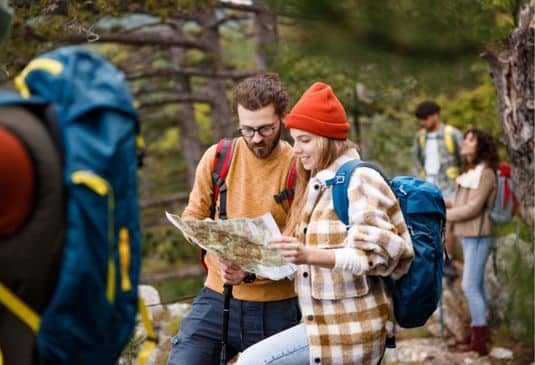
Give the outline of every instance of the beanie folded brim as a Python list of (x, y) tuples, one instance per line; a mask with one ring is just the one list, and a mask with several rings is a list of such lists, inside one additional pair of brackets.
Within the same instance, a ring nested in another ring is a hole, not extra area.
[(349, 123), (331, 123), (320, 120), (307, 115), (294, 113), (290, 113), (285, 120), (285, 126), (289, 129), (299, 129), (318, 135), (330, 138), (343, 140), (348, 138), (349, 131), (350, 127)]

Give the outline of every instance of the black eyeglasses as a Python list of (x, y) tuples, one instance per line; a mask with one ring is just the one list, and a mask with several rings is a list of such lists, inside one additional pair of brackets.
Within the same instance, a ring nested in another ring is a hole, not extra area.
[(252, 138), (257, 131), (262, 137), (267, 137), (271, 136), (274, 132), (276, 128), (276, 127), (275, 123), (270, 125), (265, 125), (258, 128), (254, 128), (246, 126), (238, 128), (239, 133), (244, 137), (248, 138)]

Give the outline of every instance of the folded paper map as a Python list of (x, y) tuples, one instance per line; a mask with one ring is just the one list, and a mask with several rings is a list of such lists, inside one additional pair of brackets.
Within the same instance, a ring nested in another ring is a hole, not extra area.
[(277, 251), (268, 247), (268, 243), (275, 237), (280, 235), (280, 231), (271, 214), (267, 213), (259, 217), (251, 219), (247, 218), (222, 220), (184, 220), (176, 215), (166, 212), (167, 219), (180, 230), (188, 241), (218, 256), (233, 260), (245, 270), (273, 280), (280, 280), (292, 274), (295, 270), (295, 265), (285, 262)]

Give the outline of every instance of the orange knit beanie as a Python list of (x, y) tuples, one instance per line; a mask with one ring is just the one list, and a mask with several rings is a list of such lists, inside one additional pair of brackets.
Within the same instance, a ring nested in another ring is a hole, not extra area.
[(350, 126), (347, 120), (346, 114), (343, 106), (329, 85), (321, 82), (316, 82), (310, 87), (305, 92), (294, 106), (285, 120), (285, 126), (289, 129), (293, 128), (303, 130), (318, 135), (329, 138), (342, 140), (348, 138)]

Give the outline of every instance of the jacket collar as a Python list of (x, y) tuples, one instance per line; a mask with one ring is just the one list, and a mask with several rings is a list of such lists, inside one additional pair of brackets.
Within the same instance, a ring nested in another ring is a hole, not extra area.
[(351, 160), (360, 159), (358, 152), (352, 148), (347, 150), (341, 155), (330, 165), (325, 169), (318, 171), (315, 176), (311, 178), (309, 184), (318, 184), (324, 185), (326, 180), (333, 178), (335, 176), (336, 172), (339, 168), (341, 166), (346, 162)]
[(315, 176), (311, 177), (307, 187), (305, 204), (303, 210), (303, 223), (308, 224), (313, 210), (319, 200), (321, 195), (327, 188), (325, 181), (332, 178), (335, 176), (336, 172), (341, 165), (350, 160), (360, 159), (358, 152), (354, 149), (347, 150), (341, 155), (329, 166), (325, 169), (318, 171)]
[(478, 165), (471, 169), (465, 172), (456, 178), (456, 183), (465, 188), (473, 189), (477, 189), (484, 169), (486, 164), (480, 162)]

